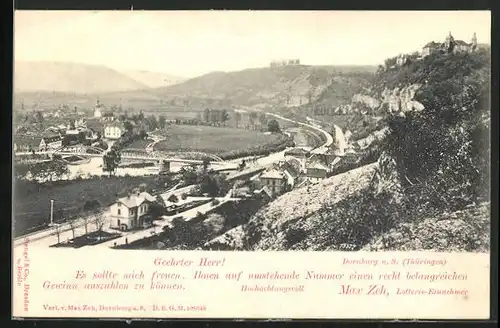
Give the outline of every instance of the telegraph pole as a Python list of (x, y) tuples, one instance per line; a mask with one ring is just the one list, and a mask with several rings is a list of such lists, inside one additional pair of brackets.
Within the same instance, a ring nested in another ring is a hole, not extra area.
[(53, 208), (54, 200), (50, 200), (51, 205), (50, 212), (50, 226), (53, 226)]

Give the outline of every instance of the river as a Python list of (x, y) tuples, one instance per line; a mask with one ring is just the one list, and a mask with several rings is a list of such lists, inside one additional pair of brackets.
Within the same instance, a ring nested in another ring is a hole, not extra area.
[[(83, 178), (94, 176), (98, 176), (110, 174), (102, 171), (103, 159), (100, 157), (90, 158), (90, 162), (76, 165), (68, 165), (70, 172), (67, 179), (74, 179), (79, 176)], [(134, 176), (155, 175), (159, 173), (159, 167), (155, 166), (139, 168), (123, 168), (121, 167), (117, 168), (115, 175), (119, 176), (123, 176), (127, 175)], [(183, 165), (187, 165), (180, 163), (171, 163), (170, 167), (170, 171), (175, 173), (179, 171)]]

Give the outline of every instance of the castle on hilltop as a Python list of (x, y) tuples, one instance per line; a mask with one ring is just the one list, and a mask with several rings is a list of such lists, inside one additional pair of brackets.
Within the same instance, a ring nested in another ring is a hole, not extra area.
[(477, 48), (477, 40), (476, 33), (474, 33), (470, 43), (468, 43), (462, 40), (455, 40), (450, 31), (449, 34), (443, 43), (434, 42), (434, 41), (428, 43), (422, 48), (421, 55), (424, 57), (436, 52), (449, 52), (447, 53), (455, 52), (453, 53), (462, 52), (466, 52), (475, 51)]
[(298, 59), (290, 59), (286, 60), (275, 60), (270, 63), (270, 67), (272, 68), (288, 66), (296, 66), (300, 65), (300, 60)]

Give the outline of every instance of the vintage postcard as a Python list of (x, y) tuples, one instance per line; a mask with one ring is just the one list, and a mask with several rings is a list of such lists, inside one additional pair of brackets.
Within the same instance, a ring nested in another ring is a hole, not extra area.
[(14, 19), (13, 184), (13, 318), (163, 318), (430, 319), (488, 319), (490, 314), (490, 211), (490, 12), (486, 11), (368, 11), (16, 11)]

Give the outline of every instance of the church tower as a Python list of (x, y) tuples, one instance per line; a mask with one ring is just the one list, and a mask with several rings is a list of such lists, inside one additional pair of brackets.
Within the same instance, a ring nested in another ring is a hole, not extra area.
[(446, 38), (445, 43), (445, 47), (446, 51), (451, 52), (453, 51), (455, 43), (455, 41), (450, 31), (448, 36)]
[(101, 105), (99, 99), (97, 99), (97, 102), (94, 109), (94, 117), (99, 118), (102, 116), (101, 107)]
[(477, 40), (476, 33), (474, 32), (471, 42), (471, 50), (475, 50), (477, 47)]

